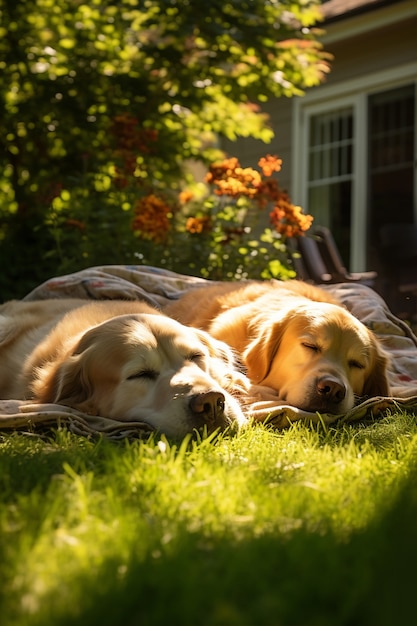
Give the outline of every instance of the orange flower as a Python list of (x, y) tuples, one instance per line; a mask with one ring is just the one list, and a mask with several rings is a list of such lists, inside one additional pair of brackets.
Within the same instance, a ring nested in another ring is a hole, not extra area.
[(194, 195), (190, 190), (184, 190), (180, 192), (179, 196), (179, 200), (180, 204), (185, 204), (189, 202), (193, 199)]
[(170, 228), (170, 221), (171, 209), (164, 201), (153, 194), (151, 194), (137, 201), (134, 208), (134, 217), (132, 225), (133, 231), (146, 239), (161, 243), (165, 240)]
[(292, 204), (288, 195), (284, 192), (274, 207), (270, 214), (270, 219), (272, 224), (279, 233), (286, 237), (291, 237), (300, 236), (311, 227), (314, 218), (308, 214), (303, 214), (301, 207)]
[(191, 233), (196, 234), (200, 234), (201, 233), (210, 231), (212, 226), (211, 222), (211, 218), (208, 216), (204, 216), (200, 217), (191, 217), (187, 219), (186, 226), (186, 230)]
[(223, 195), (235, 197), (242, 196), (255, 197), (261, 184), (261, 176), (259, 172), (251, 168), (242, 168), (237, 158), (231, 158), (212, 165), (205, 179), (209, 183), (215, 187), (214, 192), (216, 195), (223, 196)]
[(239, 166), (239, 162), (237, 158), (233, 157), (232, 158), (226, 159), (220, 162), (213, 163), (210, 167), (209, 173), (206, 176), (206, 182), (211, 183), (219, 179), (223, 179), (232, 176), (235, 169)]
[(277, 202), (280, 198), (283, 193), (280, 188), (277, 180), (273, 178), (267, 178), (269, 179), (264, 179), (258, 189), (258, 192), (256, 198), (260, 208), (265, 208), (268, 202)]
[(258, 164), (261, 169), (264, 176), (268, 177), (272, 176), (273, 172), (278, 172), (281, 170), (282, 160), (277, 157), (276, 155), (267, 155), (259, 159)]

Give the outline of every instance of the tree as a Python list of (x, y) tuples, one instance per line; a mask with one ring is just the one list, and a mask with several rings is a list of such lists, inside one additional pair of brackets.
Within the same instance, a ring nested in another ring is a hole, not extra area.
[(328, 59), (317, 39), (318, 0), (221, 0), (92, 0), (0, 0), (0, 96), (4, 119), (0, 129), (0, 226), (3, 298), (24, 292), (48, 276), (98, 263), (121, 263), (134, 261), (135, 240), (130, 227), (135, 199), (151, 191), (180, 190), (188, 174), (184, 166), (189, 159), (210, 163), (216, 155), (215, 135), (235, 139), (240, 136), (252, 136), (268, 142), (273, 134), (259, 104), (273, 97), (292, 96), (321, 81), (328, 68)]

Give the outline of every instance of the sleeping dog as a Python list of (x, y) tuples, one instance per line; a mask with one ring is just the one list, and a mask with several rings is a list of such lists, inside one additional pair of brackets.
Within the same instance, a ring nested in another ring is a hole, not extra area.
[(203, 331), (187, 328), (141, 302), (115, 301), (88, 302), (84, 300), (58, 299), (29, 302), (11, 301), (0, 306), (0, 399), (29, 399), (41, 403), (54, 403), (72, 407), (88, 414), (103, 416), (123, 421), (142, 421), (169, 436), (179, 437), (205, 425), (209, 432), (232, 424), (241, 425), (246, 421), (237, 399), (248, 387), (248, 380), (237, 370), (232, 352), (229, 347)]
[(346, 413), (361, 397), (388, 396), (387, 357), (374, 334), (325, 290), (296, 280), (288, 281), (242, 281), (199, 287), (188, 292), (177, 301), (165, 307), (165, 312), (182, 323), (208, 331), (212, 336), (229, 344), (241, 357), (251, 383), (258, 386), (261, 396), (271, 400), (271, 388), (279, 400), (306, 411), (336, 414)]

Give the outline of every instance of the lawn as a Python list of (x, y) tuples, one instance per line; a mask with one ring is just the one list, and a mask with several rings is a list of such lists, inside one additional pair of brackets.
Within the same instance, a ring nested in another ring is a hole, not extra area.
[(415, 622), (417, 567), (417, 437), (416, 414), (391, 414), (378, 421), (329, 429), (296, 424), (284, 431), (274, 431), (269, 425), (253, 424), (237, 435), (219, 435), (174, 443), (162, 438), (117, 443), (79, 437), (61, 429), (43, 436), (17, 433), (0, 435), (0, 622), (2, 626), (118, 625), (243, 626), (404, 626)]

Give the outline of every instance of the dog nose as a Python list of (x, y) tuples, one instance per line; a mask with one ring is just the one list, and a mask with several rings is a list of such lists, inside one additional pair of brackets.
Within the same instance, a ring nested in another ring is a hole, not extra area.
[(346, 386), (337, 379), (331, 376), (326, 376), (319, 379), (316, 386), (318, 394), (324, 398), (331, 401), (335, 403), (339, 403), (345, 398), (346, 394)]
[(201, 393), (192, 396), (189, 403), (190, 409), (196, 417), (202, 418), (206, 421), (211, 422), (215, 422), (223, 417), (225, 405), (225, 397), (223, 393), (215, 391), (209, 391)]

